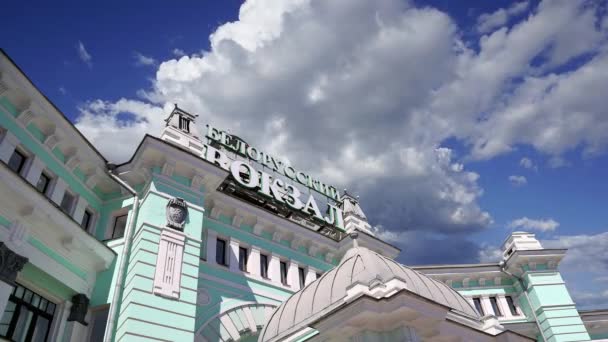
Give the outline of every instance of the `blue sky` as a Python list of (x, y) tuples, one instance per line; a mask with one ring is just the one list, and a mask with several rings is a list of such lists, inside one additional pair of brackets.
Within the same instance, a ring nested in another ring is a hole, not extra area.
[(608, 85), (608, 22), (605, 2), (575, 1), (534, 2), (482, 1), (457, 2), (444, 0), (406, 2), (398, 0), (333, 2), (299, 1), (284, 3), (280, 1), (244, 3), (233, 1), (181, 2), (179, 6), (162, 2), (108, 2), (92, 6), (76, 2), (11, 3), (0, 14), (6, 39), (2, 48), (110, 160), (124, 161), (145, 132), (158, 135), (171, 102), (201, 115), (201, 126), (208, 122), (232, 131), (343, 188), (347, 187), (361, 195), (362, 206), (380, 235), (405, 250), (399, 261), (411, 264), (488, 261), (507, 234), (514, 229), (532, 231), (550, 247), (568, 247), (574, 251), (562, 267), (580, 305), (608, 304), (607, 278), (608, 213), (605, 209), (608, 186), (604, 176), (608, 167), (608, 119), (602, 95)]

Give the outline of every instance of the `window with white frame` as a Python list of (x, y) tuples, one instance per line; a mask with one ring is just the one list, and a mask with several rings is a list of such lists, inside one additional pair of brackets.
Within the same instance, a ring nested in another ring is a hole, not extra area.
[(66, 190), (61, 201), (60, 206), (61, 210), (65, 212), (66, 214), (71, 215), (75, 202), (76, 198), (74, 194), (73, 194), (68, 190)]
[(261, 277), (266, 279), (270, 278), (268, 276), (269, 258), (268, 255), (264, 254), (260, 254), (260, 273)]
[(228, 265), (226, 256), (227, 248), (227, 244), (226, 240), (221, 239), (217, 237), (216, 244), (216, 263), (219, 265), (227, 266)]
[(47, 172), (43, 171), (42, 172), (38, 180), (35, 185), (37, 190), (41, 193), (46, 196), (48, 196), (51, 182), (52, 178)]
[(495, 316), (499, 317), (503, 316), (503, 315), (498, 304), (497, 298), (494, 296), (489, 298), (492, 308), (493, 311)]
[(304, 268), (302, 267), (298, 267), (298, 271), (300, 288), (304, 288), (305, 284), (306, 273)]
[(239, 269), (244, 272), (248, 271), (247, 270), (248, 256), (248, 250), (246, 247), (242, 246), (240, 246), (239, 249)]
[(481, 301), (481, 299), (482, 298), (477, 297), (473, 298), (473, 301), (475, 308), (480, 315), (483, 316), (485, 315)]
[(81, 226), (85, 231), (89, 231), (91, 224), (92, 226), (93, 216), (93, 212), (89, 209), (88, 208), (84, 210), (83, 216), (81, 222)]
[(25, 167), (25, 164), (27, 159), (27, 155), (22, 151), (18, 148), (15, 148), (7, 164), (10, 169), (16, 173), (21, 175)]
[(287, 262), (285, 261), (280, 261), (280, 269), (281, 283), (284, 285), (288, 285), (287, 280), (288, 273), (288, 269)]
[(512, 296), (505, 296), (509, 309), (512, 315), (515, 316), (519, 315), (519, 313)]
[(123, 213), (125, 214), (118, 215), (114, 217), (110, 238), (113, 239), (120, 238), (124, 236), (125, 231), (127, 223), (128, 213)]
[(109, 306), (98, 308), (92, 308), (92, 314), (90, 331), (90, 335), (88, 341), (93, 342), (102, 342), (104, 337), (105, 330), (107, 323), (109, 311)]
[(10, 295), (4, 312), (0, 321), (0, 336), (11, 341), (45, 341), (49, 340), (49, 334), (55, 311), (56, 305), (47, 299), (36, 293), (22, 286), (17, 284)]

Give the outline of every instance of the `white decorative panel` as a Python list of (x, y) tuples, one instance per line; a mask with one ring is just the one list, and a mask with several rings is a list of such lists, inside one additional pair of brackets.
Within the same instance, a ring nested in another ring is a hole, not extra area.
[(155, 273), (153, 293), (161, 296), (175, 299), (179, 298), (180, 292), (181, 275), (185, 236), (183, 233), (172, 229), (163, 229), (161, 233)]

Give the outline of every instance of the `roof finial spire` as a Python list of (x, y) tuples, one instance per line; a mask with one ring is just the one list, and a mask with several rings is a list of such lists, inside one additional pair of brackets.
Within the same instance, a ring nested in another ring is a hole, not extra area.
[(353, 248), (357, 248), (359, 247), (358, 240), (359, 233), (356, 231), (354, 231), (349, 234), (350, 237), (353, 241)]

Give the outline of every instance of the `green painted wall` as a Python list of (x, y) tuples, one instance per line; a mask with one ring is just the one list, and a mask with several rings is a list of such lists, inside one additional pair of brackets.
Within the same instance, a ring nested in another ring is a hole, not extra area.
[(59, 280), (53, 277), (30, 263), (27, 263), (19, 274), (19, 276), (36, 286), (44, 289), (53, 295), (64, 300), (70, 299), (76, 292), (65, 285)]
[(525, 273), (523, 278), (526, 285), (531, 307), (535, 312), (546, 339), (550, 342), (581, 341), (591, 340), (566, 287), (561, 275), (556, 271), (530, 271)]
[(72, 173), (67, 170), (63, 165), (64, 157), (56, 147), (51, 154), (35, 135), (38, 133), (31, 133), (32, 129), (23, 129), (14, 119), (15, 114), (7, 110), (7, 108), (14, 108), (4, 96), (0, 101), (0, 125), (7, 129), (19, 139), (21, 145), (25, 147), (30, 153), (34, 154), (40, 158), (48, 169), (56, 175), (64, 180), (71, 190), (84, 197), (92, 208), (98, 211), (101, 204), (100, 199), (90, 190), (83, 186)]
[(189, 213), (184, 229), (186, 237), (182, 267), (179, 299), (170, 299), (154, 295), (153, 287), (155, 268), (159, 245), (161, 229), (166, 224), (165, 211), (168, 199), (154, 192), (161, 192), (173, 197), (190, 198), (198, 203), (202, 202), (202, 198), (196, 198), (182, 187), (180, 180), (166, 180), (154, 177), (148, 191), (143, 197), (139, 210), (125, 279), (124, 288), (117, 321), (115, 337), (117, 341), (131, 341), (135, 335), (171, 340), (194, 340), (200, 248), (199, 240), (202, 234), (203, 220), (203, 212), (193, 207), (189, 207)]

